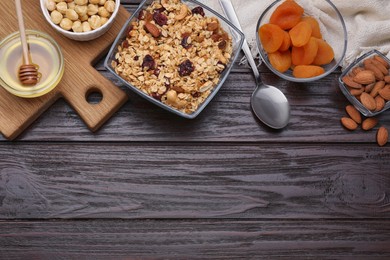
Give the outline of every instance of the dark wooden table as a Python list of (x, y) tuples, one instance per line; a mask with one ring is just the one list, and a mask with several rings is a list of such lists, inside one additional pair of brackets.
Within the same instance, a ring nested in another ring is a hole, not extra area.
[[(278, 85), (291, 102), (291, 123), (281, 131), (271, 130), (257, 120), (250, 108), (249, 99), (254, 87), (254, 79), (249, 69), (237, 65), (220, 91), (206, 109), (194, 120), (181, 119), (149, 103), (127, 90), (129, 102), (96, 133), (92, 134), (69, 106), (63, 101), (57, 102), (22, 135), (13, 142), (0, 138), (0, 259), (99, 259), (208, 258), (245, 259), (249, 258), (308, 259), (390, 259), (390, 145), (378, 147), (375, 142), (375, 131), (346, 131), (340, 124), (347, 101), (337, 86), (339, 71), (317, 82), (306, 84), (289, 83), (273, 75), (264, 65), (260, 68), (263, 80), (267, 83)], [(390, 128), (390, 112), (379, 116), (380, 124)], [(99, 62), (95, 67), (122, 88), (126, 89), (108, 73)], [(122, 1), (130, 10), (137, 5)]]

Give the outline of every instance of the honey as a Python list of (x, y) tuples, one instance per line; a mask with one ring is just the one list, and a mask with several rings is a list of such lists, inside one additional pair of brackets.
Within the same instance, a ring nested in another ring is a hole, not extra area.
[(19, 32), (15, 32), (4, 39), (0, 44), (0, 85), (14, 95), (27, 98), (31, 98), (41, 96), (47, 93), (57, 86), (61, 79), (64, 72), (64, 60), (60, 48), (54, 40), (49, 36), (41, 32), (33, 30), (26, 30), (27, 41), (30, 49), (31, 57), (30, 63), (31, 62), (39, 66), (39, 73), (41, 73), (40, 81), (34, 86), (25, 86), (20, 83), (18, 76), (18, 71), (23, 62), (22, 48), (20, 38)]

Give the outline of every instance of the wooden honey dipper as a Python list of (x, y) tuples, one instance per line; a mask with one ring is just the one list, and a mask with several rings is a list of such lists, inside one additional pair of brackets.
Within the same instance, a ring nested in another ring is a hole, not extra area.
[(19, 27), (21, 41), (22, 45), (23, 57), (23, 64), (19, 68), (18, 74), (20, 82), (24, 85), (29, 85), (34, 86), (40, 79), (41, 75), (38, 71), (39, 66), (30, 62), (30, 53), (27, 42), (24, 24), (22, 11), (21, 0), (16, 0), (16, 9)]

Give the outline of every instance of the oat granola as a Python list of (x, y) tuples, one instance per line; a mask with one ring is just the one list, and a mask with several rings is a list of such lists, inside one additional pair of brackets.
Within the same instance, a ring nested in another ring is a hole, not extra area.
[(196, 7), (192, 10), (184, 3), (179, 0), (157, 0), (139, 13), (137, 21), (133, 21), (130, 25), (126, 40), (121, 43), (115, 56), (115, 60), (111, 64), (117, 74), (148, 95), (182, 112), (190, 114), (195, 111), (198, 107), (209, 95), (220, 79), (220, 75), (225, 68), (232, 55), (232, 38), (221, 27), (219, 21), (216, 17), (206, 17), (202, 7)]

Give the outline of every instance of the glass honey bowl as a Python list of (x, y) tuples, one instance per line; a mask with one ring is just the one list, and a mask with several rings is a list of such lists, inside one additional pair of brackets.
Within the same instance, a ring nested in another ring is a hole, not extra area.
[(32, 63), (39, 65), (39, 73), (41, 73), (41, 77), (38, 83), (33, 86), (25, 86), (20, 83), (18, 76), (18, 70), (23, 61), (22, 49), (19, 32), (15, 32), (9, 35), (0, 42), (0, 85), (13, 95), (25, 98), (32, 98), (41, 96), (49, 92), (56, 87), (61, 80), (64, 72), (64, 59), (60, 48), (53, 38), (42, 32), (34, 30), (26, 30), (26, 35), (30, 50)]

